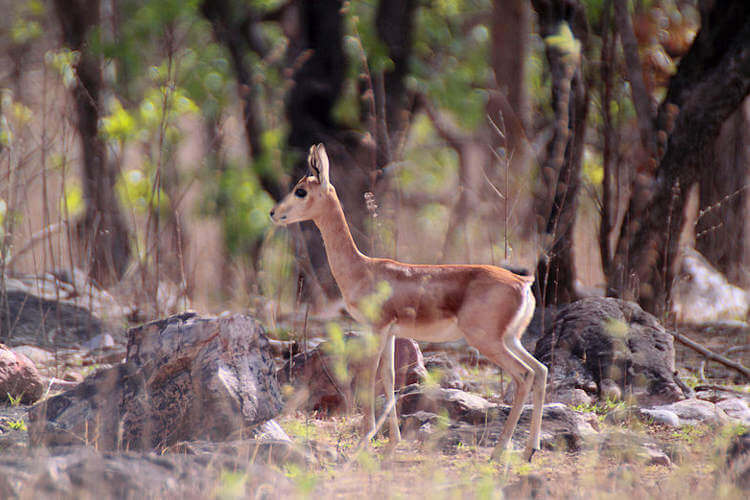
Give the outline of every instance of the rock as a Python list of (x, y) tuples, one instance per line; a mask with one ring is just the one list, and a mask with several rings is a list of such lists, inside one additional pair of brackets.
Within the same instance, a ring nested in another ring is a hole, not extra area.
[(716, 403), (717, 408), (721, 409), (730, 418), (738, 421), (747, 427), (750, 427), (750, 407), (744, 399), (735, 397), (724, 399)]
[(243, 462), (253, 462), (267, 464), (296, 464), (302, 466), (309, 466), (317, 463), (315, 457), (310, 454), (287, 438), (288, 439), (250, 439), (220, 442), (200, 441), (179, 442), (165, 449), (164, 454), (181, 454), (203, 456), (208, 462), (217, 456), (226, 456), (237, 457)]
[(640, 463), (646, 465), (652, 465), (671, 466), (672, 461), (656, 442), (645, 436), (625, 431), (614, 431), (597, 436), (592, 440), (596, 445), (598, 452), (605, 457), (611, 458), (621, 463)]
[(76, 387), (82, 380), (78, 382), (54, 378), (55, 377), (48, 379), (47, 385), (50, 393), (53, 393), (70, 390)]
[[(331, 413), (351, 410), (354, 403), (354, 395), (358, 389), (367, 390), (364, 385), (356, 386), (358, 384), (366, 384), (368, 379), (367, 373), (371, 370), (368, 358), (364, 356), (359, 358), (352, 356), (348, 358), (339, 354), (330, 352), (330, 343), (321, 343), (311, 350), (296, 355), (277, 371), (277, 377), (280, 384), (291, 384), (298, 395), (297, 403), (301, 409)], [(400, 339), (396, 340), (395, 357), (395, 365), (396, 371), (395, 390), (424, 380), (427, 373), (419, 346), (412, 339)], [(365, 345), (351, 349), (353, 341), (365, 344), (367, 339), (362, 335), (351, 334), (344, 337), (345, 343), (350, 352), (358, 353), (366, 349)], [(376, 385), (377, 394), (383, 394), (382, 376), (378, 375), (378, 381)], [(382, 370), (382, 360), (377, 370)]]
[[(589, 436), (597, 434), (595, 430), (583, 415), (559, 403), (544, 405), (541, 435), (541, 446), (545, 449), (571, 452), (580, 450)], [(450, 426), (440, 439), (441, 443), (444, 448), (454, 447), (460, 443), (473, 445), (488, 446), (495, 446), (511, 407), (507, 405), (498, 405), (488, 413), (488, 422), (474, 425), (462, 422)], [(531, 419), (532, 405), (525, 405), (512, 439), (517, 446), (521, 447), (525, 444)]]
[(449, 419), (440, 416), (434, 413), (423, 411), (418, 411), (412, 414), (405, 414), (401, 416), (401, 434), (403, 439), (416, 439), (422, 442), (427, 440), (432, 434), (436, 426), (440, 424), (446, 427), (450, 424)]
[(406, 338), (396, 338), (395, 343), (395, 356), (394, 360), (395, 368), (395, 388), (399, 388), (424, 381), (427, 376), (427, 370), (425, 366), (423, 355), (416, 341)]
[(268, 344), (262, 327), (249, 316), (239, 315), (216, 318), (201, 318), (190, 312), (130, 329), (126, 362), (108, 369), (99, 370), (73, 389), (34, 406), (29, 413), (29, 433), (32, 444), (54, 446), (74, 444), (91, 444), (101, 450), (124, 449), (162, 449), (177, 442), (196, 439), (227, 440), (245, 436), (278, 413), (282, 406)]
[(424, 365), (426, 370), (434, 376), (437, 375), (439, 379), (438, 384), (444, 388), (457, 389), (465, 391), (470, 391), (476, 389), (476, 384), (462, 380), (461, 366), (455, 362), (444, 352), (435, 352), (424, 357)]
[[(28, 408), (24, 406), (0, 406), (0, 452), (4, 454), (17, 452), (28, 448), (29, 443), (28, 434), (24, 425), (27, 420), (27, 412)], [(0, 489), (0, 498), (8, 498), (2, 495), (2, 489)]]
[(652, 422), (671, 427), (680, 427), (680, 420), (676, 413), (672, 411), (664, 409), (645, 409), (640, 409), (640, 414), (642, 418), (651, 420)]
[(474, 424), (485, 423), (491, 418), (489, 412), (498, 406), (475, 394), (456, 389), (447, 389), (438, 387), (430, 388), (415, 387), (415, 389), (400, 396), (398, 400), (402, 414), (412, 414), (420, 411), (438, 414), (446, 413), (453, 420)]
[(96, 336), (81, 344), (81, 348), (91, 351), (103, 350), (107, 349), (111, 349), (115, 348), (115, 342), (112, 336), (108, 333), (104, 333)]
[(31, 404), (37, 401), (44, 393), (44, 385), (40, 375), (31, 360), (22, 354), (15, 352), (4, 344), (0, 344), (0, 402), (11, 398), (18, 399), (23, 404)]
[(559, 393), (555, 399), (559, 402), (573, 407), (593, 404), (593, 399), (587, 392), (582, 389), (576, 388), (569, 391)]
[(656, 406), (652, 410), (673, 412), (678, 418), (680, 426), (687, 425), (705, 424), (710, 425), (720, 425), (728, 422), (729, 418), (725, 412), (714, 404), (710, 402), (692, 398), (666, 405)]
[(55, 362), (55, 354), (48, 350), (31, 345), (17, 345), (13, 347), (13, 351), (24, 355), (32, 361), (35, 366), (46, 365), (53, 365)]
[(691, 323), (696, 324), (724, 320), (741, 320), (747, 317), (750, 310), (750, 295), (744, 290), (729, 283), (722, 273), (715, 269), (700, 253), (693, 249), (685, 248), (681, 256), (680, 272), (671, 292), (672, 304), (672, 311), (679, 323)]
[[(102, 452), (90, 447), (66, 447), (53, 449), (51, 453), (44, 449), (33, 449), (11, 455), (0, 455), (0, 497), (5, 498), (166, 498), (255, 497), (258, 492), (265, 491), (271, 497), (289, 497), (295, 492), (294, 487), (283, 474), (270, 467), (256, 463), (246, 455), (231, 455), (232, 450), (215, 450), (212, 454), (198, 453), (177, 453), (160, 455), (140, 452)], [(241, 480), (235, 478), (233, 471), (237, 472)]]
[(633, 393), (645, 402), (670, 402), (682, 399), (686, 396), (676, 381), (673, 338), (652, 315), (645, 312), (636, 304), (612, 298), (589, 297), (564, 306), (558, 312), (552, 325), (537, 342), (535, 356), (549, 367), (549, 380), (548, 400), (570, 399), (569, 391), (581, 389), (601, 397), (618, 397), (624, 394)]
[(38, 297), (26, 291), (16, 290), (9, 290), (6, 295), (7, 303), (0, 310), (0, 338), (5, 338), (10, 345), (28, 344), (37, 346), (59, 348), (76, 346), (97, 336), (107, 333), (114, 339), (124, 339), (123, 331), (112, 324), (107, 323), (94, 316), (85, 308), (67, 302)]

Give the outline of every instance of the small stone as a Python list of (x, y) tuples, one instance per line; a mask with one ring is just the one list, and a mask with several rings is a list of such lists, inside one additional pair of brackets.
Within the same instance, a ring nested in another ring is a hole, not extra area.
[(642, 416), (650, 418), (653, 422), (671, 427), (680, 427), (680, 419), (674, 412), (663, 409), (641, 409), (640, 412)]
[(31, 404), (37, 401), (42, 395), (44, 391), (44, 385), (40, 375), (32, 361), (23, 354), (15, 352), (4, 344), (0, 344), (0, 400), (4, 400), (9, 397), (12, 398), (20, 398), (19, 402), (23, 404)]

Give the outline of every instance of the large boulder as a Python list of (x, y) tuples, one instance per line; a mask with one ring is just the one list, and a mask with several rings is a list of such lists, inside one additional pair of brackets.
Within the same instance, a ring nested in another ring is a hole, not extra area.
[(90, 285), (86, 287), (80, 283), (74, 285), (51, 275), (24, 279), (8, 279), (0, 310), (0, 337), (8, 344), (14, 346), (24, 344), (54, 348), (77, 347), (95, 337), (107, 334), (117, 341), (124, 342), (124, 329), (118, 326), (119, 322), (123, 317), (123, 311), (107, 293)]
[[(323, 342), (306, 352), (297, 354), (290, 359), (277, 373), (279, 383), (292, 385), (299, 397), (295, 399), (301, 409), (333, 413), (350, 410), (354, 403), (354, 396), (358, 390), (366, 390), (365, 384), (369, 379), (368, 374), (371, 369), (370, 358), (361, 354), (367, 349), (368, 340), (362, 335), (351, 334), (344, 337), (344, 346), (337, 350), (328, 342)], [(422, 353), (417, 343), (410, 339), (397, 338), (395, 344), (395, 390), (423, 381), (427, 374)], [(382, 374), (382, 359), (378, 367), (376, 389), (377, 394), (383, 394)]]
[(130, 329), (126, 362), (97, 372), (75, 388), (38, 404), (29, 411), (29, 432), (31, 443), (48, 445), (91, 444), (101, 449), (162, 449), (177, 442), (195, 439), (224, 440), (243, 437), (279, 413), (282, 405), (268, 343), (261, 325), (249, 316), (239, 315), (205, 319), (190, 312)]
[(44, 391), (44, 384), (33, 362), (23, 354), (15, 352), (4, 344), (0, 344), (0, 402), (9, 398), (17, 399), (22, 404), (32, 404), (40, 398)]
[[(442, 447), (451, 448), (461, 443), (465, 445), (495, 446), (512, 406), (490, 402), (478, 395), (456, 389), (449, 389), (437, 387), (410, 387), (400, 396), (399, 401), (403, 413), (402, 426), (407, 436), (416, 434), (419, 439), (426, 439), (434, 432)], [(543, 448), (576, 451), (582, 447), (586, 438), (596, 432), (586, 415), (575, 411), (562, 404), (554, 403), (543, 406), (541, 442)], [(524, 405), (518, 425), (515, 429), (513, 439), (521, 447), (528, 436), (532, 410), (532, 405)], [(440, 432), (434, 431), (442, 424), (444, 431)]]
[(601, 398), (619, 398), (631, 392), (643, 402), (660, 403), (677, 401), (686, 397), (675, 374), (674, 349), (673, 338), (651, 314), (645, 312), (636, 304), (612, 298), (590, 297), (567, 305), (560, 309), (551, 326), (537, 343), (535, 356), (549, 367), (549, 385), (548, 400), (568, 402), (577, 388)]

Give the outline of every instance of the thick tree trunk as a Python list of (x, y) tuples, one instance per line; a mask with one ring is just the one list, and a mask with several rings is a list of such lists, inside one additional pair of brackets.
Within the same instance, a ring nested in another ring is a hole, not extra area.
[(744, 287), (750, 286), (750, 98), (746, 98), (743, 105), (725, 122), (717, 139), (706, 158), (706, 166), (700, 171), (700, 208), (702, 215), (698, 220), (695, 230), (696, 236), (695, 246), (710, 262), (726, 275), (729, 281)]
[(99, 112), (101, 108), (100, 95), (102, 80), (99, 56), (90, 50), (89, 40), (100, 21), (100, 6), (98, 1), (75, 0), (71, 1), (56, 0), (55, 5), (57, 16), (61, 25), (64, 43), (71, 49), (80, 53), (75, 67), (77, 79), (73, 89), (77, 118), (77, 125), (81, 140), (83, 163), (82, 177), (85, 214), (77, 226), (77, 236), (83, 248), (83, 257), (88, 265), (90, 275), (96, 280), (104, 283), (123, 275), (130, 257), (128, 229), (121, 215), (114, 189), (117, 173), (107, 158), (106, 147), (98, 132)]
[(704, 24), (673, 78), (658, 116), (659, 134), (665, 137), (666, 150), (657, 170), (656, 178), (652, 181), (645, 175), (641, 175), (627, 211), (615, 257), (615, 272), (608, 274), (610, 289), (624, 298), (637, 299), (645, 309), (658, 315), (665, 311), (671, 285), (678, 267), (678, 244), (687, 192), (692, 184), (699, 181), (703, 156), (714, 142), (723, 123), (740, 105), (750, 91), (750, 4), (744, 1), (718, 3), (703, 16)]
[[(332, 144), (338, 131), (332, 116), (332, 110), (340, 94), (346, 65), (342, 39), (343, 32), (340, 0), (323, 0), (316, 2), (297, 2), (299, 24), (297, 28), (298, 37), (290, 41), (290, 65), (298, 67), (293, 76), (294, 83), (287, 97), (286, 112), (290, 126), (288, 142), (292, 154), (296, 155), (294, 174), (295, 181), (307, 172), (307, 152), (312, 143), (325, 142), (331, 158), (331, 175), (334, 182), (338, 179), (346, 181), (338, 184), (340, 196), (352, 226), (361, 228), (364, 220), (364, 214), (363, 203), (362, 174), (352, 169), (346, 177), (336, 173), (341, 171), (341, 146)], [(337, 297), (339, 292), (328, 266), (322, 240), (319, 233), (311, 222), (301, 223), (302, 240), (297, 243), (306, 247), (299, 252), (308, 255), (315, 276), (307, 272), (307, 280), (317, 281), (328, 297)], [(355, 229), (352, 233), (360, 246), (364, 241)], [(307, 301), (315, 298), (308, 295), (312, 287), (307, 285), (305, 295)]]
[[(393, 159), (391, 149), (397, 146), (406, 127), (408, 118), (405, 114), (407, 106), (407, 97), (405, 79), (409, 70), (409, 59), (412, 52), (415, 15), (418, 2), (414, 0), (380, 0), (375, 21), (378, 35), (387, 48), (389, 57), (393, 63), (392, 69), (383, 74), (384, 81), (385, 115), (385, 122), (387, 126), (387, 138), (378, 138), (378, 166), (381, 167)], [(381, 153), (384, 147), (389, 147), (385, 154)], [(375, 92), (376, 97), (380, 97), (380, 92)], [(389, 144), (382, 144), (383, 140), (387, 140)], [(377, 103), (377, 109), (383, 108)]]
[[(545, 49), (552, 79), (552, 104), (555, 114), (554, 134), (547, 147), (547, 154), (541, 169), (542, 184), (536, 196), (537, 225), (542, 236), (545, 248), (537, 267), (537, 276), (542, 304), (571, 302), (577, 298), (574, 285), (573, 230), (576, 212), (588, 100), (588, 90), (579, 65), (581, 54), (566, 53), (554, 44), (547, 43)], [(544, 38), (560, 33), (561, 26), (566, 22), (583, 48), (587, 44), (587, 25), (580, 6), (575, 0), (534, 0), (532, 4), (537, 12), (541, 34)]]

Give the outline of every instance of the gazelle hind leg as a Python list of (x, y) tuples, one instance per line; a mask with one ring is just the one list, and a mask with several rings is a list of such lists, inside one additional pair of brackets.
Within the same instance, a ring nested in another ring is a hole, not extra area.
[(542, 418), (546, 387), (547, 371), (547, 367), (531, 355), (522, 345), (518, 337), (514, 337), (507, 342), (507, 346), (512, 352), (529, 366), (533, 372), (533, 393), (532, 397), (533, 405), (532, 416), (528, 441), (524, 456), (527, 460), (531, 460), (533, 453), (540, 448), (540, 439)]
[(508, 449), (514, 432), (517, 426), (524, 403), (531, 389), (533, 381), (533, 370), (527, 365), (509, 349), (506, 348), (498, 352), (488, 352), (487, 350), (479, 349), (482, 353), (504, 370), (510, 374), (515, 384), (515, 392), (512, 406), (492, 454), (491, 458), (498, 459), (502, 456), (503, 452)]
[(364, 396), (365, 400), (364, 407), (364, 414), (362, 426), (363, 435), (369, 435), (377, 432), (376, 428), (375, 409), (375, 399), (377, 379), (378, 369), (384, 351), (387, 346), (387, 338), (380, 334), (378, 349), (376, 353), (371, 359), (370, 370), (368, 374), (367, 387), (364, 388)]

